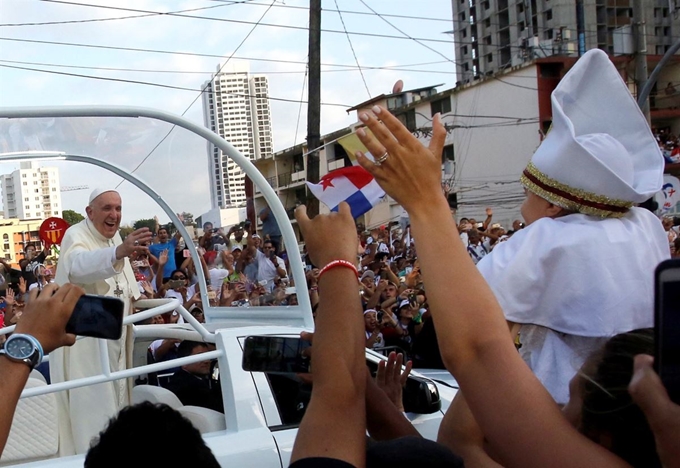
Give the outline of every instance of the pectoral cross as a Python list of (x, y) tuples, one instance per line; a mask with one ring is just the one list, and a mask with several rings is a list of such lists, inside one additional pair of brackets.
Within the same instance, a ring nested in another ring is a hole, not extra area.
[(115, 296), (119, 298), (123, 295), (124, 291), (121, 289), (120, 288), (119, 284), (116, 280), (116, 287), (113, 292)]

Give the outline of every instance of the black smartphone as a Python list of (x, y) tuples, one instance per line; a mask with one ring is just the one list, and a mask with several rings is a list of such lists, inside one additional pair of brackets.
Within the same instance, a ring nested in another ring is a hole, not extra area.
[(655, 272), (655, 346), (654, 367), (661, 379), (671, 399), (676, 403), (680, 404), (680, 259), (670, 259), (659, 264)]
[(66, 325), (66, 332), (77, 335), (84, 336), (107, 339), (119, 339), (122, 334), (124, 307), (124, 303), (121, 299), (106, 296), (88, 295), (83, 295), (79, 299), (69, 320)]
[(281, 373), (305, 373), (309, 372), (310, 357), (302, 352), (312, 345), (308, 342), (295, 337), (250, 336), (245, 339), (242, 366), (245, 371), (258, 372)]

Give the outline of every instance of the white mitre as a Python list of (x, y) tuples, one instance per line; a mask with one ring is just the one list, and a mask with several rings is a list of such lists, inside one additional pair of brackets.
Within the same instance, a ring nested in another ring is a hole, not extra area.
[(571, 211), (603, 217), (622, 217), (633, 204), (643, 202), (662, 189), (664, 160), (658, 145), (644, 116), (619, 73), (606, 54), (597, 48), (585, 53), (561, 80), (551, 96), (553, 119), (550, 131), (531, 159), (521, 178), (521, 183), (530, 191), (554, 204)]

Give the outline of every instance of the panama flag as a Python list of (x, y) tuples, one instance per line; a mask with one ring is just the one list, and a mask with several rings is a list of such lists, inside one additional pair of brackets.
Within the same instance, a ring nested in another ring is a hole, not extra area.
[(323, 176), (318, 184), (307, 182), (307, 186), (316, 197), (333, 211), (337, 211), (339, 204), (343, 201), (347, 202), (351, 209), (352, 217), (357, 218), (378, 204), (385, 194), (371, 174), (360, 166), (351, 166), (334, 170)]

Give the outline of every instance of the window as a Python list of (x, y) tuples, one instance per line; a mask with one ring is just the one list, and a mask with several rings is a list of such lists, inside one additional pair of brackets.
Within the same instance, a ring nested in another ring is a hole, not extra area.
[(3, 233), (3, 239), (4, 241), (8, 241), (9, 239), (9, 235), (5, 233), (4, 235)]
[(435, 115), (437, 113), (445, 114), (451, 112), (451, 99), (449, 95), (445, 98), (441, 99), (431, 102), (431, 115)]
[(25, 196), (24, 201), (28, 202), (30, 200), (28, 199), (30, 198), (26, 197)]
[(544, 13), (546, 22), (547, 21), (552, 20), (553, 15), (552, 10), (551, 8)]
[(455, 160), (454, 155), (454, 149), (453, 145), (445, 145), (443, 149), (442, 158), (442, 162), (444, 162), (448, 160), (453, 161)]
[(25, 209), (30, 209), (30, 205), (25, 205)]
[(487, 57), (487, 63), (492, 63), (493, 61), (493, 54), (488, 54)]
[(22, 174), (22, 178), (26, 178), (28, 176), (26, 174)]
[(463, 46), (462, 49), (462, 53), (463, 55), (467, 55), (468, 53), (468, 48), (467, 46)]
[(416, 127), (415, 109), (411, 109), (397, 116), (400, 121), (406, 126), (409, 131), (415, 131)]
[(24, 181), (23, 184), (24, 186), (28, 185), (26, 181)]
[(10, 248), (10, 244), (8, 243), (4, 243), (3, 247), (5, 251), (6, 250), (9, 250)]

